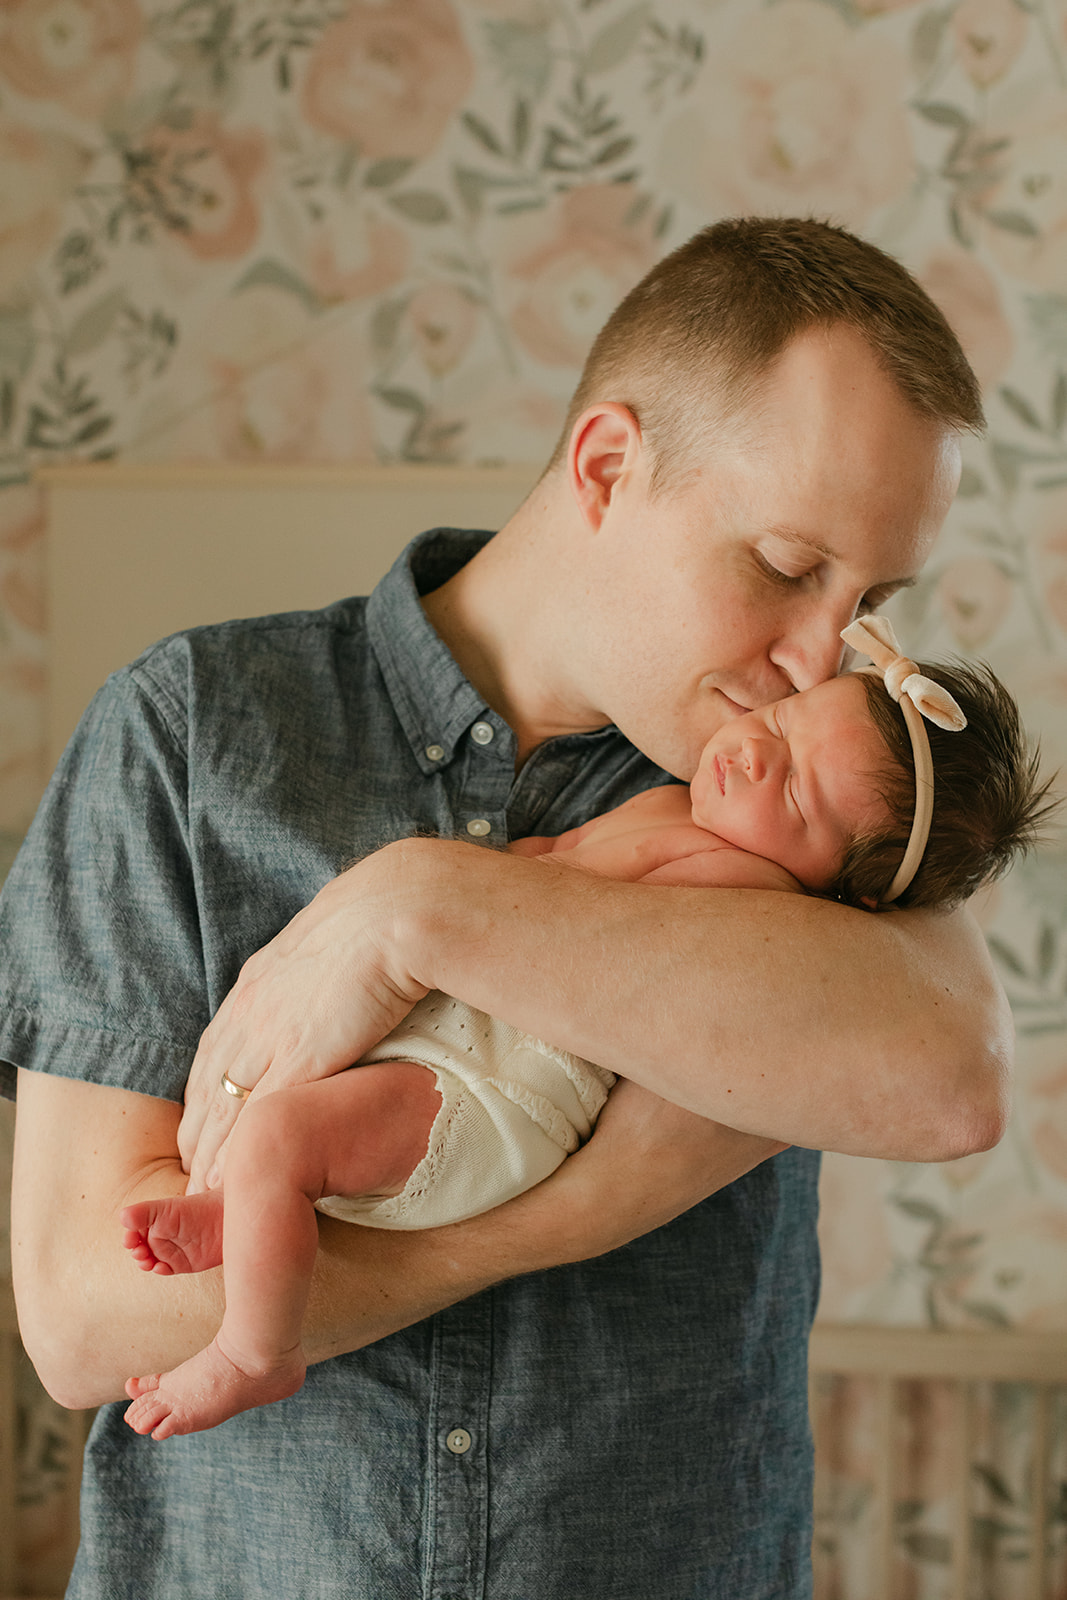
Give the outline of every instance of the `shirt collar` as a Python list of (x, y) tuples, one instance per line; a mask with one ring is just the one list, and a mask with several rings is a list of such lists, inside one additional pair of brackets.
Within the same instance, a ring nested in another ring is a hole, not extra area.
[(473, 689), (448, 649), (427, 620), (419, 597), (438, 588), (494, 536), (490, 531), (437, 528), (420, 535), (408, 545), (368, 599), (367, 622), (370, 641), (395, 710), (418, 765), (426, 775), (438, 771), (453, 758), (458, 743), (476, 720), (490, 721), (499, 733), (506, 727)]

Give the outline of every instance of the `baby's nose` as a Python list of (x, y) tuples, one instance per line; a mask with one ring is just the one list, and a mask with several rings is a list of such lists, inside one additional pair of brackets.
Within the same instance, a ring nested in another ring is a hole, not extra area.
[(766, 775), (768, 762), (767, 742), (756, 736), (749, 736), (742, 741), (742, 749), (747, 773), (751, 782), (761, 782)]

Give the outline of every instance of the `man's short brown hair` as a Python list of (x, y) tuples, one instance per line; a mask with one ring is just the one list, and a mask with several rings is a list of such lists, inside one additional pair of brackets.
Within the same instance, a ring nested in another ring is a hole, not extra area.
[(709, 423), (745, 414), (756, 399), (774, 361), (795, 337), (816, 327), (851, 326), (865, 338), (884, 370), (916, 411), (956, 432), (980, 430), (984, 424), (979, 386), (956, 337), (934, 302), (900, 263), (875, 246), (838, 227), (814, 219), (753, 217), (721, 221), (703, 230), (658, 263), (618, 306), (593, 343), (550, 466), (564, 460), (573, 423), (589, 405), (608, 400), (625, 405), (636, 415), (653, 458), (653, 488), (692, 465), (707, 447)]

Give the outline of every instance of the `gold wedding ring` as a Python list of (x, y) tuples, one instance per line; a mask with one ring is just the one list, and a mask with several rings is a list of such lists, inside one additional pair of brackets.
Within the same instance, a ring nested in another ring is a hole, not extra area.
[(236, 1083), (224, 1072), (221, 1078), (221, 1085), (226, 1092), (235, 1098), (242, 1101), (250, 1096), (251, 1090)]

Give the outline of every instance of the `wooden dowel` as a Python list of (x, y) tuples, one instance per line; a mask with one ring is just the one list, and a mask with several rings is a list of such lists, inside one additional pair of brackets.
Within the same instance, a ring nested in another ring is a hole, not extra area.
[(877, 1458), (875, 1491), (877, 1512), (877, 1522), (872, 1543), (875, 1563), (874, 1580), (871, 1591), (876, 1600), (892, 1600), (896, 1501), (896, 1473), (894, 1381), (887, 1373), (877, 1377), (877, 1407), (876, 1424)]
[(1044, 1600), (1045, 1591), (1046, 1543), (1048, 1504), (1049, 1436), (1050, 1391), (1048, 1385), (1038, 1384), (1035, 1388), (1035, 1398), (1032, 1440), (1030, 1531), (1030, 1558), (1028, 1578), (1027, 1600)]
[(971, 1559), (971, 1514), (970, 1485), (974, 1430), (973, 1421), (974, 1387), (971, 1383), (960, 1381), (953, 1384), (953, 1423), (950, 1442), (954, 1490), (953, 1520), (951, 1546), (951, 1600), (968, 1600)]

